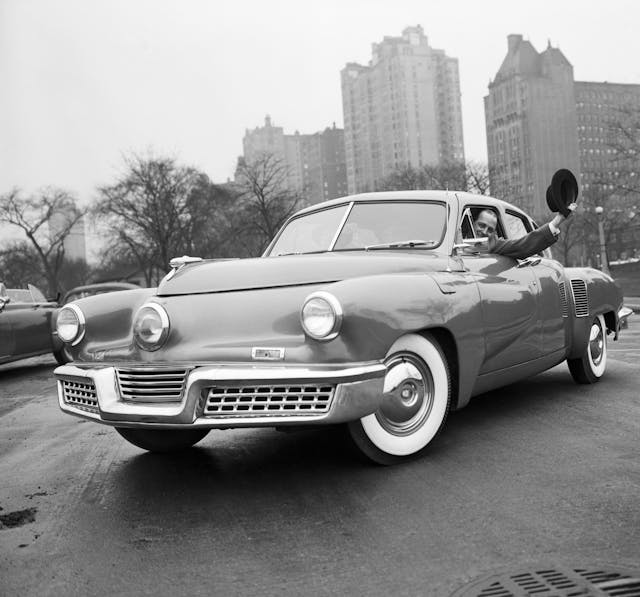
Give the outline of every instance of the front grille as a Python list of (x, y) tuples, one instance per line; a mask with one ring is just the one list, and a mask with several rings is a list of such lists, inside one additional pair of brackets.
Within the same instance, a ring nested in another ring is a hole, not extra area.
[(85, 383), (66, 380), (62, 380), (63, 397), (64, 403), (81, 410), (93, 413), (99, 413), (96, 389), (93, 381), (89, 380)]
[(580, 279), (572, 279), (571, 284), (574, 301), (575, 313), (576, 317), (585, 317), (589, 315), (589, 304), (586, 283)]
[(272, 386), (237, 386), (216, 386), (203, 390), (206, 399), (203, 412), (204, 416), (231, 416), (238, 415), (242, 416), (255, 415), (266, 416), (321, 415), (329, 411), (336, 386), (297, 385), (293, 386), (284, 385)]
[(117, 368), (116, 372), (122, 400), (140, 403), (152, 403), (179, 402), (182, 398), (188, 374), (190, 369), (167, 367), (139, 367), (137, 368)]
[(559, 282), (559, 290), (561, 302), (561, 309), (562, 317), (564, 318), (568, 317), (568, 303), (565, 284), (564, 282)]

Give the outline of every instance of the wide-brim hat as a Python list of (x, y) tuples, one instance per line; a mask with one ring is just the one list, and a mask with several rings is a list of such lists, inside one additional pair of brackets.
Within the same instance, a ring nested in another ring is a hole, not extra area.
[(579, 190), (577, 180), (571, 171), (566, 169), (560, 169), (554, 173), (551, 183), (546, 192), (546, 198), (547, 204), (552, 212), (558, 212), (566, 217), (572, 212), (568, 209), (568, 205), (577, 201)]

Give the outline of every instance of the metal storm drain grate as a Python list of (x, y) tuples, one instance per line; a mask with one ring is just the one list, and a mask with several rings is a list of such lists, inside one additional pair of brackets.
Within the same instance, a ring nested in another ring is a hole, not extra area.
[(640, 597), (640, 571), (607, 568), (588, 567), (577, 568), (543, 567), (518, 571), (514, 573), (494, 574), (476, 581), (452, 593), (451, 597), (597, 597)]

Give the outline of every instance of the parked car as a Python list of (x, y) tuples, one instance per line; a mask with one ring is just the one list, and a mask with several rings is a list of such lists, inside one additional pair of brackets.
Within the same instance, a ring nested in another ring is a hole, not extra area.
[(58, 306), (56, 302), (46, 299), (42, 292), (30, 283), (26, 289), (8, 289), (4, 284), (0, 282), (0, 364), (21, 359), (49, 353), (53, 353), (60, 364), (67, 362), (63, 354), (63, 345), (57, 338), (55, 331), (55, 317)]
[(120, 282), (107, 282), (105, 283), (99, 283), (75, 287), (65, 293), (61, 304), (65, 304), (78, 299), (99, 294), (124, 290), (136, 289), (140, 287), (132, 283)]
[(610, 277), (591, 268), (565, 268), (547, 253), (521, 261), (476, 250), (470, 218), (482, 208), (496, 212), (502, 237), (518, 237), (536, 225), (523, 211), (503, 201), (473, 194), (434, 191), (368, 193), (333, 200), (301, 210), (286, 222), (261, 258), (216, 262), (187, 257), (176, 259), (157, 289), (132, 290), (82, 299), (61, 309), (57, 330), (74, 362), (56, 369), (60, 408), (67, 413), (112, 426), (131, 443), (150, 451), (178, 450), (193, 445), (213, 429), (268, 426), (279, 428), (346, 423), (357, 446), (374, 461), (389, 464), (422, 453), (442, 428), (449, 411), (465, 407), (471, 397), (536, 374), (566, 361), (577, 383), (595, 383), (604, 375), (607, 363), (607, 336), (618, 337), (623, 296)]

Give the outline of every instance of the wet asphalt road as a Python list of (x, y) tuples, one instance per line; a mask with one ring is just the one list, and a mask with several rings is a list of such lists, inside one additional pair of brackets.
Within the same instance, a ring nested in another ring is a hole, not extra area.
[(564, 364), (532, 379), (477, 398), (466, 409), (454, 414), (426, 457), (392, 469), (374, 466), (361, 459), (339, 430), (317, 429), (288, 435), (267, 429), (213, 432), (194, 449), (176, 456), (149, 455), (126, 443), (111, 429), (64, 415), (58, 410), (52, 377), (53, 359), (46, 357), (0, 366), (0, 515), (7, 524), (0, 528), (0, 595), (446, 595), (480, 575), (541, 564), (573, 566), (603, 564), (640, 568), (640, 316), (636, 316), (622, 340), (610, 345), (608, 375), (595, 386), (576, 386)]

